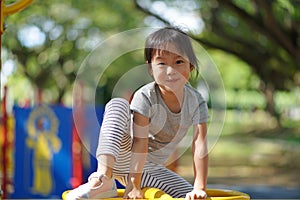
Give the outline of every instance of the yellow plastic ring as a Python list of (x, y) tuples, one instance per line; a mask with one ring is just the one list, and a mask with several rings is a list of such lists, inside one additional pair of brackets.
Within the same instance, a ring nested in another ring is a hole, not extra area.
[[(250, 200), (250, 196), (248, 194), (233, 190), (215, 189), (208, 189), (206, 190), (208, 197), (205, 199), (210, 200)], [(184, 198), (173, 198), (159, 189), (146, 187), (142, 189), (145, 199), (158, 200), (184, 200)], [(123, 196), (125, 191), (124, 189), (118, 189), (118, 197), (112, 198), (107, 198), (104, 200), (123, 200)], [(70, 190), (66, 191), (62, 194), (62, 200), (66, 200), (66, 195), (69, 191)]]

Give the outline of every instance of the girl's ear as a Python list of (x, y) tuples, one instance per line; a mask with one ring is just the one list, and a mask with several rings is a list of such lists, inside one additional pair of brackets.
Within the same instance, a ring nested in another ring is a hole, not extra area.
[(192, 72), (194, 68), (194, 65), (190, 64), (190, 72)]
[(147, 68), (148, 69), (148, 73), (152, 76), (153, 76), (153, 70), (152, 72), (151, 62), (150, 64), (147, 60), (146, 62)]

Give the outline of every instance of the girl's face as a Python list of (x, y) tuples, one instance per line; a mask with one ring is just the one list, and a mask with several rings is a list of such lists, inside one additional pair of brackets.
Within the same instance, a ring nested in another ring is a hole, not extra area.
[(151, 64), (150, 73), (153, 77), (155, 82), (159, 85), (160, 88), (166, 91), (177, 92), (182, 91), (184, 86), (190, 78), (190, 73), (193, 68), (185, 55), (179, 54), (174, 45), (168, 45), (168, 50), (155, 50), (151, 60)]

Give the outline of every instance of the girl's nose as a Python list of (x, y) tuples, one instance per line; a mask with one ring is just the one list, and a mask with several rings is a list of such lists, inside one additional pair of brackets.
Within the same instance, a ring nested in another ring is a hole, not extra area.
[(167, 74), (170, 75), (177, 73), (176, 72), (176, 71), (172, 66), (168, 66), (167, 69)]

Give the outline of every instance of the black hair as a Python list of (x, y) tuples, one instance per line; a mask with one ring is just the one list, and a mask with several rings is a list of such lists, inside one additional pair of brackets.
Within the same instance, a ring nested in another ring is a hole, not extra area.
[(167, 50), (167, 45), (170, 44), (174, 44), (177, 49), (178, 49), (180, 53), (187, 56), (191, 65), (192, 65), (193, 69), (195, 69), (197, 74), (195, 75), (197, 76), (199, 72), (198, 60), (197, 59), (190, 40), (189, 36), (184, 32), (178, 28), (176, 27), (164, 27), (152, 33), (146, 38), (145, 47), (144, 53), (146, 62), (150, 65), (151, 65), (151, 60), (155, 50)]

